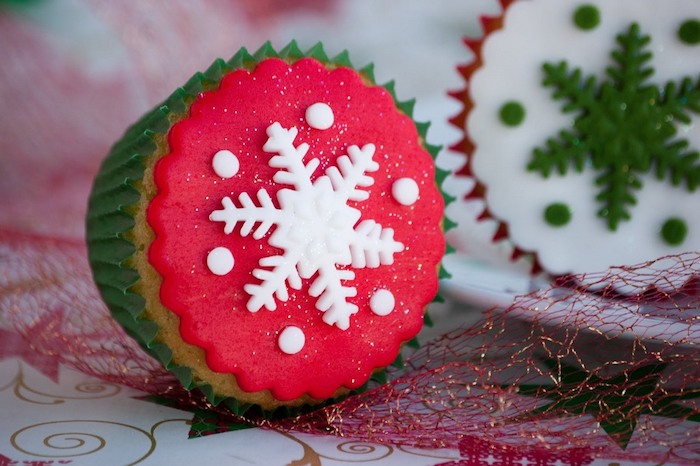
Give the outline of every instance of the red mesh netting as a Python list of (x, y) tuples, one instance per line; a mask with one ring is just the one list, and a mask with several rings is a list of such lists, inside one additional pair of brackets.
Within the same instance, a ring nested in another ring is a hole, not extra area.
[[(327, 415), (331, 430), (339, 434), (366, 439), (416, 443), (423, 446), (454, 446), (459, 438), (476, 436), (498, 443), (523, 445), (545, 443), (552, 448), (586, 447), (604, 452), (606, 458), (649, 459), (700, 460), (700, 375), (698, 345), (700, 337), (700, 297), (697, 291), (700, 255), (694, 253), (670, 257), (639, 266), (579, 277), (516, 299), (511, 307), (503, 312), (491, 311), (478, 325), (454, 330), (427, 344), (410, 357), (406, 369), (395, 373), (391, 383), (309, 417), (308, 428)], [(628, 298), (617, 293), (621, 284), (643, 288), (651, 282), (655, 285), (644, 293)], [(589, 293), (590, 285), (598, 291)]]
[[(587, 448), (611, 458), (648, 460), (700, 461), (700, 356), (698, 352), (700, 296), (697, 291), (700, 255), (694, 253), (665, 258), (648, 264), (573, 279), (516, 299), (508, 310), (489, 312), (476, 326), (456, 329), (424, 345), (407, 359), (406, 368), (390, 373), (390, 382), (340, 403), (296, 418), (277, 421), (252, 420), (257, 424), (300, 431), (330, 433), (360, 440), (430, 447), (456, 447), (461, 439), (475, 437), (501, 444), (544, 445), (550, 449)], [(178, 401), (200, 407), (208, 405), (196, 396), (183, 395), (173, 378), (129, 339), (111, 319), (92, 284), (82, 244), (2, 232), (0, 236), (0, 316), (42, 353), (58, 354), (63, 361), (88, 374), (157, 394), (174, 396)], [(620, 280), (629, 285), (654, 284), (648, 291), (631, 297), (618, 294)]]

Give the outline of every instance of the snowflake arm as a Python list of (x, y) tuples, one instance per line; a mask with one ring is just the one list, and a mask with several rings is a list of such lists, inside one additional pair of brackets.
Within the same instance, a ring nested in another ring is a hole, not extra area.
[[(554, 171), (561, 175), (565, 175), (571, 165), (578, 171), (582, 171), (589, 153), (588, 140), (582, 136), (580, 129), (575, 132), (564, 130), (560, 131), (557, 137), (548, 139), (545, 147), (534, 148), (531, 161), (527, 165), (528, 171), (535, 171), (547, 177)], [(583, 80), (581, 70), (577, 69), (570, 71), (566, 62), (561, 62), (556, 65), (548, 63), (544, 63), (543, 70), (545, 75), (543, 85), (553, 87), (553, 99), (566, 101), (562, 108), (563, 112), (578, 112), (583, 114), (582, 119), (597, 105), (596, 98), (596, 81), (593, 76)], [(585, 121), (581, 122), (585, 125)]]
[(617, 40), (619, 46), (619, 50), (614, 50), (611, 54), (616, 66), (608, 67), (606, 71), (616, 89), (619, 89), (623, 94), (632, 96), (642, 88), (645, 81), (654, 73), (654, 68), (645, 65), (652, 59), (652, 53), (644, 50), (651, 40), (650, 36), (641, 33), (639, 25), (634, 22), (625, 34), (618, 35)]
[(669, 178), (672, 184), (677, 186), (684, 181), (688, 190), (693, 191), (700, 185), (700, 165), (698, 162), (700, 155), (699, 151), (686, 151), (689, 145), (686, 140), (677, 140), (666, 146), (664, 156), (660, 156), (656, 158), (656, 175), (658, 179)]
[(372, 186), (374, 179), (365, 173), (375, 171), (379, 168), (379, 164), (372, 159), (375, 152), (375, 148), (374, 144), (368, 144), (360, 148), (356, 145), (348, 146), (347, 155), (340, 156), (337, 161), (337, 166), (331, 166), (326, 170), (326, 174), (330, 180), (335, 192), (340, 194), (346, 199), (357, 201), (363, 201), (369, 198), (369, 193), (359, 188)]
[(352, 259), (352, 266), (359, 268), (376, 268), (382, 265), (391, 265), (393, 262), (393, 257), (394, 253), (403, 251), (405, 245), (393, 239), (394, 231), (392, 228), (384, 228), (373, 220), (369, 219), (363, 221), (356, 227), (354, 235), (349, 245)]
[(638, 177), (630, 173), (623, 164), (611, 164), (609, 168), (596, 178), (596, 185), (603, 187), (595, 199), (603, 205), (598, 211), (598, 215), (606, 220), (611, 231), (616, 231), (620, 221), (625, 220), (629, 220), (631, 217), (628, 206), (632, 206), (636, 204), (636, 199), (632, 194), (632, 190), (641, 188), (642, 184)]
[(245, 237), (252, 231), (255, 224), (259, 224), (253, 233), (253, 238), (260, 239), (268, 232), (273, 225), (280, 225), (285, 222), (284, 218), (283, 211), (275, 207), (270, 196), (265, 189), (257, 191), (258, 207), (247, 193), (243, 193), (239, 195), (239, 202), (242, 206), (238, 208), (229, 197), (224, 197), (221, 202), (224, 209), (213, 211), (209, 217), (210, 221), (225, 222), (224, 230), (225, 234), (230, 234), (238, 223), (242, 223), (240, 234)]
[(668, 82), (664, 88), (659, 104), (665, 113), (672, 115), (674, 119), (676, 119), (683, 123), (687, 124), (691, 122), (688, 111), (692, 111), (696, 114), (700, 114), (700, 76), (694, 84), (690, 77), (686, 77), (681, 80), (680, 85), (672, 81)]
[(267, 310), (276, 310), (276, 304), (275, 297), (281, 301), (286, 302), (289, 297), (287, 284), (294, 289), (301, 289), (302, 283), (296, 267), (296, 260), (287, 256), (277, 255), (262, 258), (259, 263), (260, 267), (253, 271), (253, 276), (261, 280), (261, 284), (248, 284), (244, 286), (244, 290), (251, 296), (247, 304), (247, 309), (251, 312), (256, 312), (264, 306)]
[[(689, 144), (687, 140), (681, 140), (669, 141), (656, 157), (656, 172), (657, 178), (662, 179), (668, 177), (675, 186), (685, 182), (689, 190), (695, 190), (700, 184), (700, 165), (698, 161), (700, 154), (696, 151), (687, 151)], [(691, 121), (689, 113), (700, 114), (700, 78), (694, 83), (689, 77), (685, 77), (678, 85), (672, 81), (667, 83), (660, 101), (660, 105), (663, 110), (663, 115), (670, 115), (672, 119), (688, 125)], [(675, 128), (671, 123), (667, 123), (668, 127), (667, 131), (670, 137), (674, 136), (677, 132)]]
[(563, 130), (559, 133), (558, 138), (551, 138), (547, 140), (546, 147), (538, 147), (533, 150), (532, 158), (527, 166), (528, 171), (537, 171), (546, 178), (554, 171), (561, 175), (565, 175), (571, 165), (579, 172), (583, 170), (586, 159), (589, 153), (587, 142), (582, 140), (570, 131)]
[(356, 296), (357, 292), (356, 288), (343, 285), (342, 281), (347, 281), (355, 279), (355, 274), (352, 270), (338, 269), (333, 265), (324, 265), (319, 268), (319, 274), (312, 284), (309, 289), (309, 294), (313, 297), (318, 297), (316, 304), (316, 308), (324, 313), (323, 317), (323, 321), (330, 325), (335, 325), (342, 330), (346, 330), (349, 328), (350, 316), (358, 312), (358, 307), (351, 303), (347, 302), (347, 298)]
[(295, 187), (297, 191), (304, 192), (312, 189), (311, 179), (314, 172), (321, 162), (315, 158), (304, 164), (303, 159), (310, 148), (307, 143), (303, 143), (295, 147), (294, 142), (298, 132), (296, 126), (288, 129), (282, 127), (279, 123), (275, 122), (267, 128), (268, 141), (263, 146), (264, 151), (278, 154), (270, 159), (269, 166), (280, 169), (273, 175), (273, 180), (278, 183), (291, 185)]
[(543, 66), (544, 76), (543, 85), (553, 88), (553, 92), (552, 97), (556, 100), (561, 100), (565, 101), (561, 111), (566, 112), (586, 111), (594, 108), (597, 104), (597, 97), (596, 93), (597, 85), (596, 79), (593, 75), (585, 79), (582, 76), (582, 71), (576, 67), (570, 71), (567, 62), (563, 61), (557, 64), (545, 63)]

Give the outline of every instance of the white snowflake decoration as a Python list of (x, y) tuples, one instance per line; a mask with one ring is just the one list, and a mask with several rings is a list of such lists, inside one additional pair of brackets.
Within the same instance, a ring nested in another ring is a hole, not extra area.
[(269, 310), (276, 310), (276, 300), (287, 301), (289, 297), (289, 288), (297, 290), (302, 287), (302, 280), (314, 278), (308, 293), (316, 299), (315, 307), (323, 313), (323, 321), (344, 330), (349, 328), (350, 316), (358, 312), (358, 307), (347, 300), (357, 294), (356, 288), (347, 284), (355, 278), (355, 271), (341, 267), (350, 265), (354, 268), (372, 268), (392, 264), (394, 254), (403, 250), (405, 245), (393, 239), (393, 228), (384, 228), (371, 218), (360, 221), (362, 212), (348, 205), (348, 201), (366, 201), (370, 195), (364, 188), (371, 186), (375, 180), (366, 173), (375, 171), (380, 167), (373, 159), (375, 148), (374, 144), (348, 146), (347, 155), (338, 157), (337, 164), (326, 169), (325, 174), (311, 181), (312, 175), (321, 162), (316, 157), (304, 164), (303, 159), (309, 149), (309, 144), (294, 145), (298, 132), (296, 127), (285, 129), (277, 121), (266, 129), (268, 139), (262, 149), (266, 152), (277, 154), (269, 159), (269, 166), (278, 169), (272, 181), (293, 187), (280, 189), (277, 193), (278, 209), (264, 187), (256, 193), (257, 202), (244, 192), (238, 196), (238, 206), (229, 196), (222, 199), (223, 209), (211, 212), (210, 220), (225, 223), (224, 232), (229, 235), (240, 222), (240, 235), (261, 239), (273, 226), (277, 227), (267, 240), (270, 245), (283, 250), (282, 254), (262, 258), (253, 273), (262, 283), (245, 285), (244, 290), (251, 296), (246, 307), (252, 313), (264, 307)]

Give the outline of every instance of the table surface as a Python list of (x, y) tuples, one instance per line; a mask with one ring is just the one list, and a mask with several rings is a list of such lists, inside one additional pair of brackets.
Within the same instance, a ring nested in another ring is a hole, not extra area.
[[(125, 386), (113, 385), (61, 365), (51, 357), (36, 357), (28, 345), (24, 346), (7, 331), (0, 329), (0, 358), (0, 465), (30, 465), (39, 466), (65, 464), (76, 466), (93, 465), (188, 465), (203, 460), (210, 464), (243, 465), (324, 465), (361, 464), (416, 466), (420, 465), (453, 464), (461, 458), (458, 450), (422, 450), (400, 445), (369, 444), (338, 437), (284, 432), (254, 428), (188, 439), (192, 413), (159, 405), (138, 399), (143, 393)], [(438, 333), (457, 319), (467, 321), (478, 318), (479, 313), (448, 302), (434, 312), (437, 325), (428, 333)], [(597, 459), (595, 465), (626, 464)], [(483, 465), (493, 464), (486, 455)]]

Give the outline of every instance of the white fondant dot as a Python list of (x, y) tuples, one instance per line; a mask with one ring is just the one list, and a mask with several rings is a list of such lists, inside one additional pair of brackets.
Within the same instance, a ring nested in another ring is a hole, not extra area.
[(291, 355), (295, 354), (301, 351), (305, 344), (305, 335), (299, 327), (293, 326), (288, 326), (280, 334), (278, 340), (278, 347), (285, 353)]
[(305, 116), (306, 121), (313, 129), (325, 130), (330, 128), (334, 122), (334, 115), (330, 106), (325, 103), (320, 102), (313, 104), (306, 109)]
[(389, 314), (394, 310), (395, 304), (395, 299), (393, 293), (385, 289), (379, 289), (373, 293), (370, 299), (370, 308), (373, 313), (379, 316), (385, 316)]
[(212, 160), (212, 167), (217, 175), (223, 178), (230, 178), (236, 175), (240, 167), (239, 159), (229, 150), (219, 150), (214, 156)]
[(415, 180), (411, 178), (400, 178), (393, 183), (392, 188), (392, 196), (396, 201), (405, 206), (413, 205), (417, 201), (419, 194), (419, 187)]
[(230, 250), (224, 247), (218, 247), (209, 252), (207, 259), (207, 265), (210, 271), (216, 275), (222, 276), (227, 274), (234, 268), (234, 257)]

